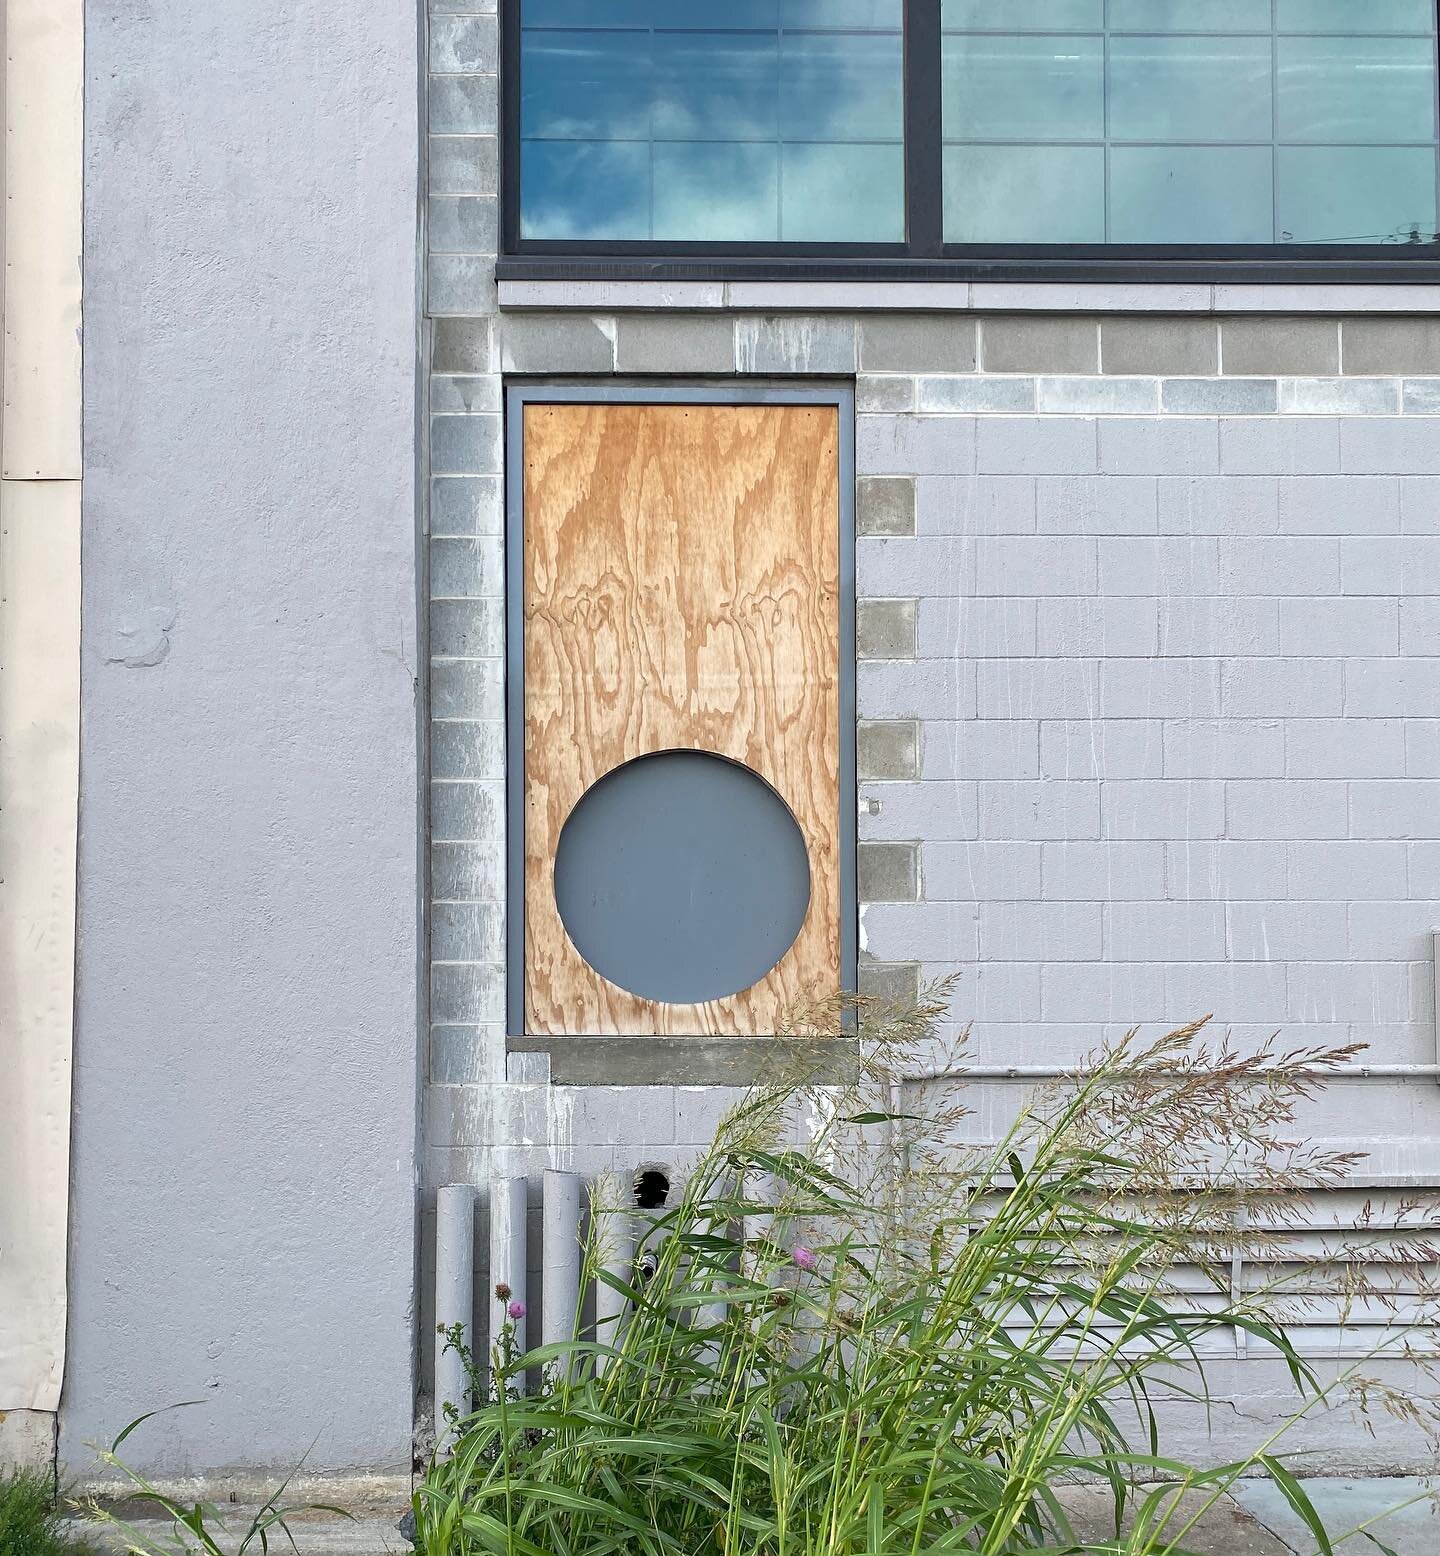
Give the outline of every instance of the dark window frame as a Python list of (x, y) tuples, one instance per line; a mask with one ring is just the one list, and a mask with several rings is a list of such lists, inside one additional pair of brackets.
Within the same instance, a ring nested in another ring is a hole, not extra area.
[(534, 239), (520, 236), (520, 0), (500, 0), (500, 253), (496, 271), (500, 280), (703, 280), (998, 281), (1231, 283), (1434, 284), (1440, 281), (1440, 244), (1179, 246), (963, 245), (943, 242), (941, 0), (903, 0), (906, 203), (907, 240), (899, 244), (678, 242)]

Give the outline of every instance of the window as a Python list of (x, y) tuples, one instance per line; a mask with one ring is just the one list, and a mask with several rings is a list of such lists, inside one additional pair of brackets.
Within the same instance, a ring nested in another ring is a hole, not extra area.
[(954, 262), (1031, 261), (1058, 275), (1057, 262), (1249, 260), (1313, 268), (1316, 259), (1405, 268), (1437, 256), (1437, 73), (1435, 0), (504, 0), (506, 136), (505, 245), (509, 255), (708, 257), (868, 260), (954, 273)]

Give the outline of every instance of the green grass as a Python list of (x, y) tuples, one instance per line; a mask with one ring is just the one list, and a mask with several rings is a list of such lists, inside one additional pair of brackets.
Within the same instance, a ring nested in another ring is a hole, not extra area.
[(74, 1536), (62, 1526), (67, 1511), (55, 1496), (53, 1477), (36, 1473), (20, 1472), (0, 1476), (0, 1556), (91, 1556), (96, 1549), (92, 1542)]

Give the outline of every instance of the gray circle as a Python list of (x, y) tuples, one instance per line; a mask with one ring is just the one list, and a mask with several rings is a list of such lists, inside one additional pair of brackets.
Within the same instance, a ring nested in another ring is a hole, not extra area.
[(749, 768), (707, 752), (676, 750), (648, 754), (613, 769), (584, 793), (562, 827), (555, 858), (555, 896), (564, 927), (585, 961), (606, 980), (641, 998), (664, 1003), (695, 1004), (740, 993), (767, 975), (786, 954), (803, 925), (810, 898), (810, 871), (804, 837), (789, 808), (772, 787)]

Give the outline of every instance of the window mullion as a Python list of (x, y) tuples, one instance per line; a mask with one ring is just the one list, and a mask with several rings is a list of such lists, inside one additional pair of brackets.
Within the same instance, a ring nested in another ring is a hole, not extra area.
[(909, 252), (916, 257), (939, 257), (943, 248), (941, 0), (904, 0), (906, 232)]

